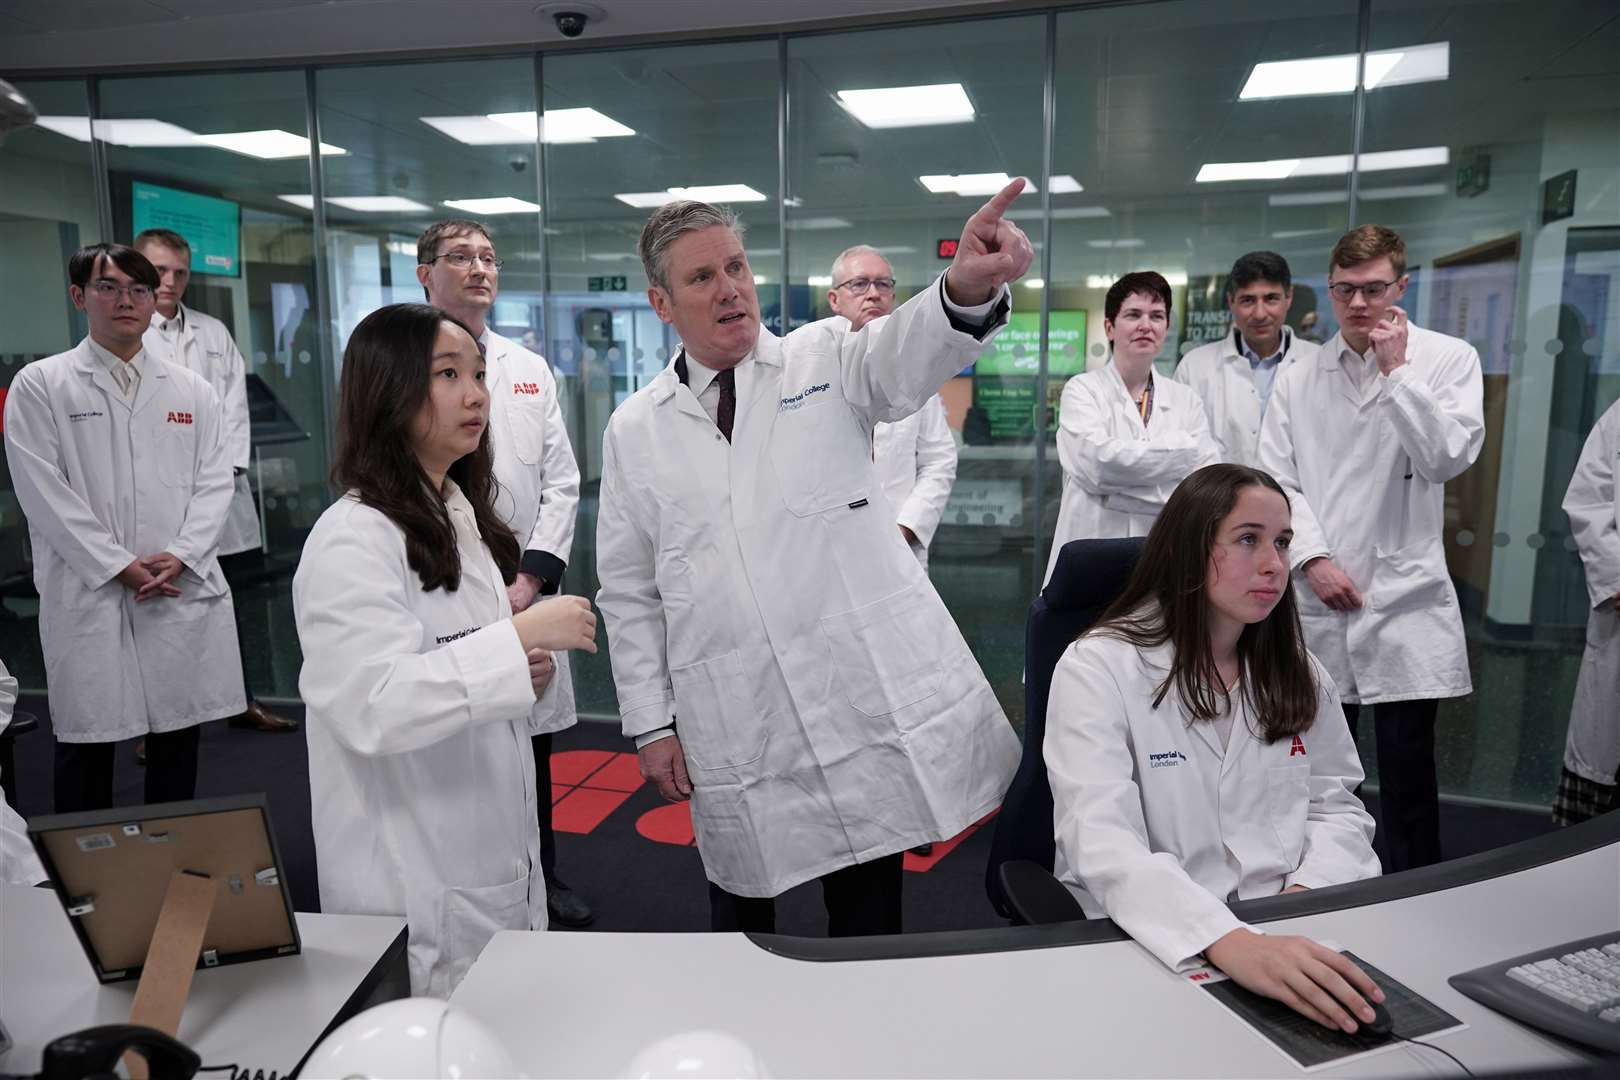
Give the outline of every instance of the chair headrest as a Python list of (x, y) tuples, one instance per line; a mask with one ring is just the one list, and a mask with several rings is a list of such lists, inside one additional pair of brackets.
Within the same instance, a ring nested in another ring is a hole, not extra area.
[(1146, 538), (1083, 539), (1071, 541), (1063, 546), (1051, 578), (1041, 593), (1049, 610), (1081, 609), (1109, 603), (1119, 596), (1134, 566)]

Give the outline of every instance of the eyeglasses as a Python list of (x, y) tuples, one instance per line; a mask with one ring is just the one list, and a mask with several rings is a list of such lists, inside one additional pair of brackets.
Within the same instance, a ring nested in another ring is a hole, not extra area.
[(100, 297), (107, 300), (114, 300), (121, 294), (125, 294), (133, 301), (138, 303), (151, 300), (154, 296), (154, 290), (147, 285), (138, 283), (122, 285), (110, 279), (97, 279), (88, 285)]
[(1369, 302), (1378, 299), (1391, 287), (1397, 285), (1398, 281), (1382, 282), (1375, 281), (1359, 284), (1344, 282), (1333, 283), (1328, 286), (1328, 291), (1341, 302), (1350, 302), (1359, 291)]
[(466, 269), (475, 263), (481, 263), (492, 270), (498, 271), (503, 265), (503, 261), (493, 255), (470, 254), (462, 251), (453, 251), (438, 255), (426, 260), (427, 265), (439, 260), (445, 260), (453, 267), (457, 269)]
[(897, 283), (891, 278), (874, 278), (858, 277), (833, 286), (836, 289), (846, 289), (851, 295), (858, 296), (865, 294), (868, 290), (875, 287), (880, 294), (892, 294)]

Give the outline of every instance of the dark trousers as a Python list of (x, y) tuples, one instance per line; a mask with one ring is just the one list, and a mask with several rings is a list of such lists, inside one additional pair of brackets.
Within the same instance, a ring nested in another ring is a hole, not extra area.
[(541, 866), (548, 882), (555, 878), (556, 847), (553, 817), (550, 758), (552, 746), (552, 732), (531, 736), (536, 777), (538, 820), (540, 834)]
[[(252, 574), (263, 565), (264, 552), (260, 547), (242, 552), (218, 557), (219, 564), (232, 594), (232, 603), (236, 626), (240, 658), (247, 700), (250, 704), (255, 698), (254, 687), (269, 685), (271, 678), (269, 671), (256, 670), (257, 665), (250, 665), (246, 646), (247, 636), (245, 632), (243, 592), (248, 585)], [(268, 656), (263, 658), (264, 666), (268, 666)]]
[[(841, 869), (820, 877), (828, 916), (828, 936), (842, 937), (900, 933), (902, 929), (903, 852), (872, 861)], [(775, 932), (775, 899), (742, 897), (732, 894), (710, 882), (711, 929), (716, 932)]]
[[(1441, 861), (1438, 792), (1435, 752), (1436, 700), (1409, 700), (1368, 705), (1373, 714), (1381, 814), (1380, 858), (1386, 873), (1432, 864)], [(1356, 733), (1360, 705), (1345, 703), (1343, 708), (1353, 737)]]
[[(113, 804), (113, 779), (115, 742), (85, 743), (68, 743), (57, 741), (55, 749), (54, 776), (56, 813), (63, 813), (110, 808)], [(195, 795), (201, 725), (195, 725), (176, 731), (146, 735), (145, 804), (192, 800)]]

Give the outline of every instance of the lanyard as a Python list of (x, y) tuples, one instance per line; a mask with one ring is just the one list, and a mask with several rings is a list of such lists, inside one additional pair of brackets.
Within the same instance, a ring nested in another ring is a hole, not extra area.
[(1154, 384), (1151, 372), (1149, 378), (1144, 388), (1142, 398), (1137, 404), (1144, 427), (1147, 426), (1152, 413), (1154, 390)]

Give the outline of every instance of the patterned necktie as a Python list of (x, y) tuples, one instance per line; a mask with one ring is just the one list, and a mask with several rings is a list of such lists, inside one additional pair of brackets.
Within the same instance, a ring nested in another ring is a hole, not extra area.
[(734, 369), (726, 369), (715, 375), (715, 382), (719, 388), (719, 400), (716, 418), (716, 424), (729, 443), (731, 439), (736, 408), (735, 377)]

